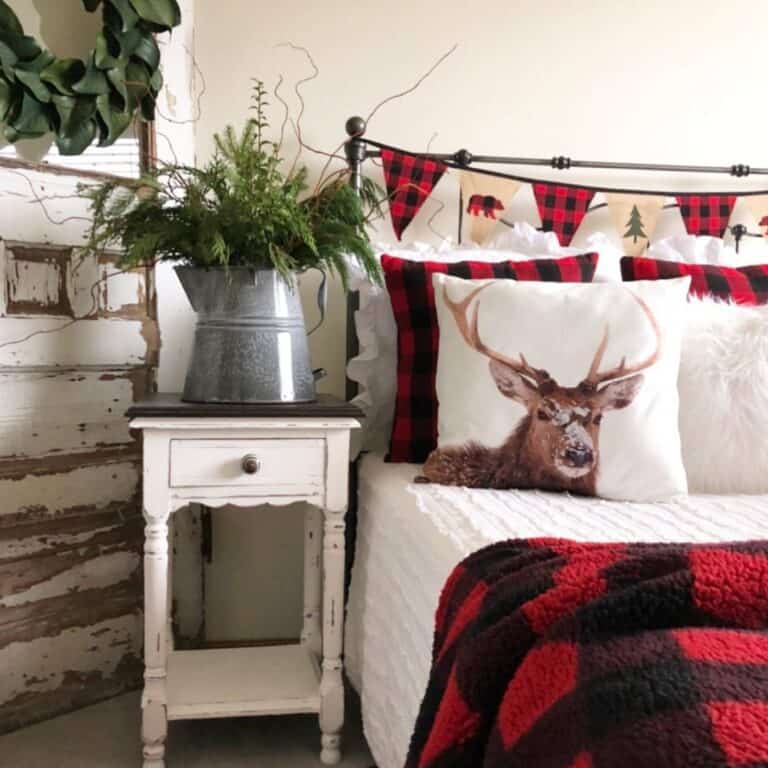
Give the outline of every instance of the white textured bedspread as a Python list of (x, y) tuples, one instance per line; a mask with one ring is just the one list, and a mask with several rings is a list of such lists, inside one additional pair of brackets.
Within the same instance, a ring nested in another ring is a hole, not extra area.
[(588, 541), (717, 541), (768, 538), (768, 496), (689, 496), (665, 503), (640, 504), (579, 498), (531, 491), (481, 491), (410, 483), (420, 468), (415, 465), (385, 464), (380, 456), (368, 455), (361, 460), (358, 533), (346, 625), (346, 669), (361, 697), (365, 733), (378, 768), (402, 768), (429, 671), (434, 615), (442, 585), (454, 566), (465, 556), (486, 545), (503, 539), (548, 536)]

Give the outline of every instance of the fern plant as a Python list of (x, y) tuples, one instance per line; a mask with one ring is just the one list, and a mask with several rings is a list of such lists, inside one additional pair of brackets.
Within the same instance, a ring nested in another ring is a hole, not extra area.
[(264, 83), (256, 80), (253, 92), (253, 114), (239, 133), (231, 125), (214, 137), (215, 151), (212, 158), (200, 168), (177, 164), (161, 164), (129, 188), (123, 182), (109, 181), (94, 187), (83, 187), (80, 193), (89, 199), (92, 219), (84, 252), (95, 254), (114, 246), (123, 250), (122, 265), (127, 267), (150, 264), (162, 259), (177, 260), (197, 268), (230, 267), (273, 268), (285, 277), (314, 266), (336, 274), (347, 288), (347, 256), (355, 257), (373, 280), (380, 282), (380, 270), (365, 229), (369, 216), (377, 213), (381, 192), (367, 179), (360, 197), (336, 174), (307, 195), (307, 169), (303, 166), (284, 174), (278, 146), (265, 137), (268, 126)]

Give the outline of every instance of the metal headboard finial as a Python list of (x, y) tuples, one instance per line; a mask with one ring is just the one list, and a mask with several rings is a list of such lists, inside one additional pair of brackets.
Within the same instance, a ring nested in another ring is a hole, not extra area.
[(350, 137), (345, 144), (345, 153), (349, 167), (350, 173), (350, 183), (353, 189), (359, 193), (361, 189), (362, 181), (362, 164), (367, 155), (366, 143), (362, 138), (365, 133), (367, 127), (365, 119), (359, 116), (353, 116), (348, 119), (345, 126), (347, 135)]

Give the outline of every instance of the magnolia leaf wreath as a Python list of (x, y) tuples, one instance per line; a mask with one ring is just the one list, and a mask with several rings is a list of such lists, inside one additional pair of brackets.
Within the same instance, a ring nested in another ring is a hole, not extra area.
[(144, 121), (154, 120), (155, 102), (163, 82), (160, 70), (160, 52), (154, 36), (180, 24), (181, 13), (176, 0), (83, 0), (85, 11), (92, 13), (101, 8), (104, 26), (96, 39), (95, 46), (85, 61), (74, 58), (58, 58), (41, 46), (33, 37), (25, 35), (17, 16), (4, 0), (0, 0), (0, 118), (5, 139), (10, 143), (54, 133), (59, 152), (64, 155), (79, 155), (98, 137), (100, 146), (110, 146), (125, 132), (136, 113)]

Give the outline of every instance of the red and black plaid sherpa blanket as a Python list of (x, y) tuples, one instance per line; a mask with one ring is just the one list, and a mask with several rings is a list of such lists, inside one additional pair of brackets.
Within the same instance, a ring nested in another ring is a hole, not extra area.
[(541, 539), (503, 542), (474, 553), (455, 569), (445, 586), (437, 614), (431, 676), (412, 739), (406, 768), (768, 768), (768, 542), (717, 545), (583, 544), (563, 540)]

